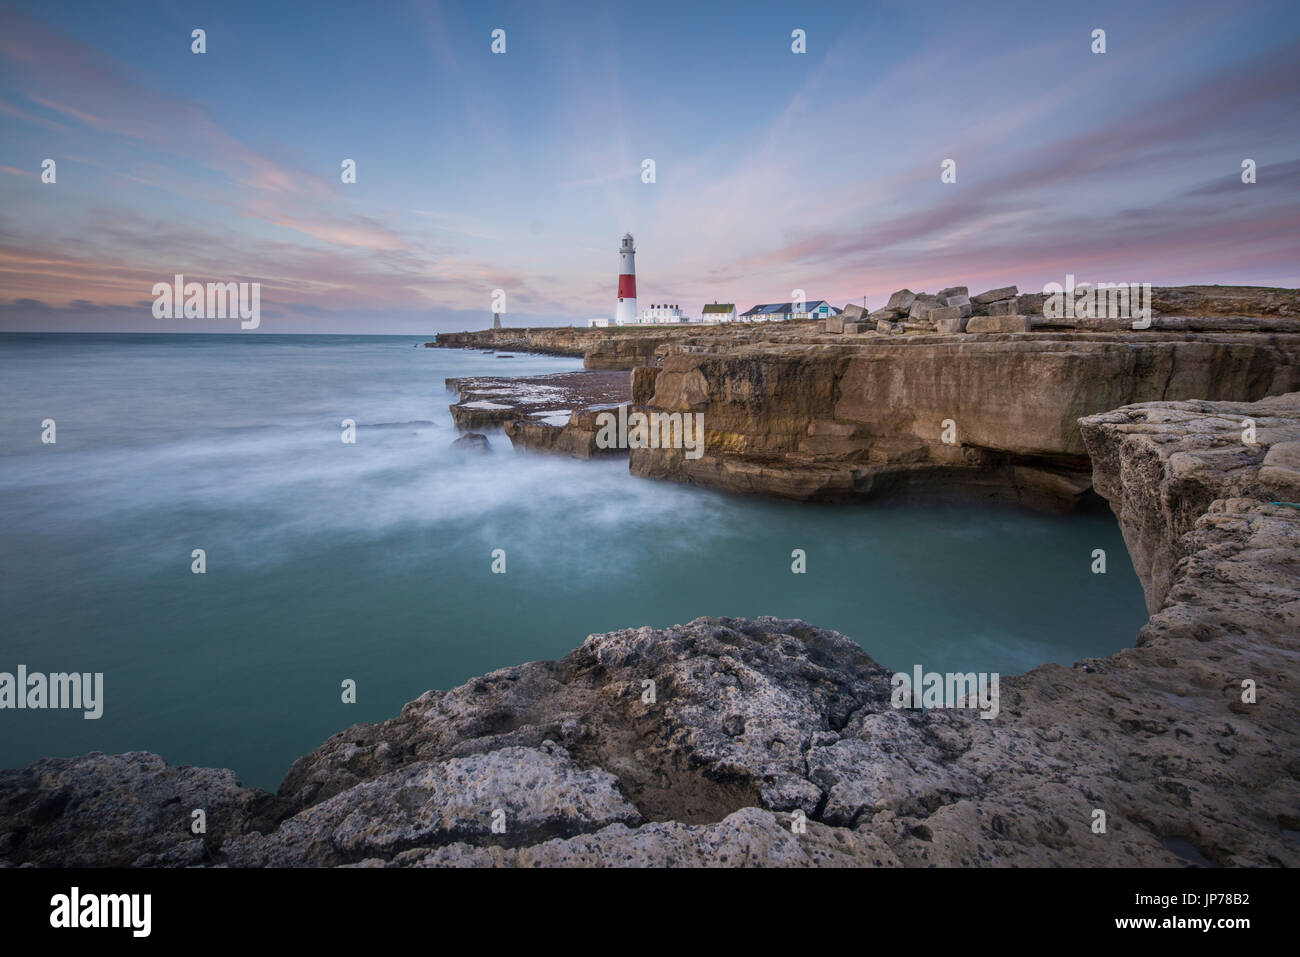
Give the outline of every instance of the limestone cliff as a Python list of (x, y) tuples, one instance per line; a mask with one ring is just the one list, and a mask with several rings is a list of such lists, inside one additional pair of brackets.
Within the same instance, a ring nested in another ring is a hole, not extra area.
[(1090, 485), (1089, 462), (1078, 418), (1135, 402), (1191, 398), (1251, 400), (1300, 388), (1300, 331), (1294, 334), (1239, 333), (1233, 334), (1044, 332), (994, 336), (836, 337), (830, 342), (769, 341), (707, 347), (689, 340), (664, 346), (658, 366), (641, 372), (634, 383), (633, 402), (652, 410), (704, 413), (706, 454), (692, 461), (679, 450), (633, 449), (630, 460), (632, 473), (736, 491), (801, 499), (846, 500), (884, 494), (987, 496), (1037, 506), (1072, 508)]
[(1094, 464), (1098, 490), (1111, 502), (1147, 596), (1148, 609), (1154, 612), (1165, 603), (1180, 564), (1199, 540), (1191, 533), (1217, 500), (1300, 501), (1300, 417), (1296, 394), (1268, 398), (1255, 403), (1197, 401), (1140, 405), (1082, 419), (1083, 435)]

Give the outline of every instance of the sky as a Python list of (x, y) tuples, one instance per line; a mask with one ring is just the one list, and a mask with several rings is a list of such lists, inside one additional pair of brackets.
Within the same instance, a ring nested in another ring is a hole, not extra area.
[[(261, 333), (429, 333), (490, 326), (494, 289), (505, 291), (504, 325), (580, 325), (615, 312), (619, 237), (636, 236), (639, 304), (676, 303), (697, 318), (705, 302), (759, 303), (804, 297), (879, 307), (893, 290), (1016, 285), (1031, 292), (1071, 275), (1086, 281), (1300, 286), (1300, 3), (806, 2), (789, 3), (455, 2), (0, 2), (0, 330), (237, 332), (238, 320), (153, 318), (153, 286), (181, 273), (188, 281), (261, 283)], [(1257, 182), (1242, 183), (1242, 160), (1255, 160)], [(192, 53), (192, 30), (206, 31), (206, 53)], [(356, 161), (356, 183), (341, 182), (343, 160)], [(1106, 53), (1093, 53), (1093, 30), (1105, 30)], [(42, 182), (43, 160), (55, 160), (55, 183)], [(491, 52), (495, 29), (505, 30), (505, 53)], [(794, 53), (792, 31), (804, 30), (806, 53)], [(643, 182), (644, 160), (654, 160), (654, 182)], [(940, 181), (950, 158), (956, 182)]]

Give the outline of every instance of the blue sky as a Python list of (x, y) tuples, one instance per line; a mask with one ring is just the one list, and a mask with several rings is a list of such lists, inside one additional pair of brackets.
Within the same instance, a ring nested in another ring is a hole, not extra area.
[[(507, 291), (507, 324), (578, 324), (613, 313), (619, 236), (636, 235), (641, 303), (678, 302), (696, 316), (705, 301), (786, 301), (799, 288), (811, 299), (881, 303), (892, 289), (1015, 285), (1032, 290), (1071, 274), (1096, 281), (1300, 285), (1300, 8), (1296, 3), (660, 3), (128, 3), (0, 3), (0, 329), (234, 331), (235, 323), (154, 320), (150, 288), (180, 272), (189, 280), (262, 282), (262, 332), (427, 332), (487, 326), (493, 288)], [(1257, 161), (1258, 183), (1240, 183), (1242, 159)], [(190, 53), (190, 30), (206, 30), (207, 53)], [(57, 160), (57, 184), (41, 183), (41, 160)], [(507, 53), (490, 53), (492, 29), (506, 29)], [(357, 161), (357, 183), (340, 183), (342, 159)], [(1090, 52), (1092, 29), (1106, 29), (1107, 53)], [(793, 29), (807, 31), (807, 54), (791, 53)], [(942, 160), (956, 160), (957, 183), (940, 182)], [(656, 183), (641, 182), (644, 158), (656, 161)]]

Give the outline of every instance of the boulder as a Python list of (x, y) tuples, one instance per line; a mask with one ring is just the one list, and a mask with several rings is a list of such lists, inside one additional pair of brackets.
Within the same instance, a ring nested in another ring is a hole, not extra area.
[(1017, 302), (1013, 299), (997, 301), (988, 305), (988, 314), (991, 316), (997, 316), (1014, 315), (1018, 314)]
[(843, 309), (841, 315), (844, 321), (849, 322), (859, 322), (863, 321), (867, 315), (867, 310), (862, 306), (855, 304), (848, 304)]
[(932, 310), (939, 307), (938, 301), (931, 299), (922, 299), (918, 298), (911, 306), (906, 317), (914, 321), (924, 321)]
[(970, 305), (971, 301), (968, 296), (962, 294), (943, 297), (940, 301), (941, 305), (948, 307), (955, 306), (963, 306)]
[(882, 319), (877, 321), (876, 330), (882, 334), (888, 334), (892, 331), (893, 323), (887, 320)]
[(1265, 456), (1258, 473), (1259, 482), (1267, 488), (1270, 494), (1292, 502), (1300, 500), (1300, 439), (1279, 442), (1271, 446)]
[(937, 331), (942, 334), (955, 334), (964, 332), (967, 320), (967, 318), (958, 316), (960, 317), (940, 319), (937, 323)]
[(1013, 286), (997, 288), (977, 295), (971, 298), (971, 302), (982, 305), (991, 304), (1003, 300), (1014, 299), (1017, 295), (1018, 291), (1017, 286)]
[(932, 309), (928, 315), (928, 321), (932, 323), (939, 323), (950, 320), (960, 320), (964, 318), (961, 308), (957, 306), (945, 306)]
[(1017, 306), (1016, 313), (1030, 316), (1043, 314), (1043, 306), (1046, 295), (1042, 293), (1030, 293), (1017, 296)]
[(503, 843), (538, 843), (551, 837), (594, 831), (613, 823), (640, 824), (643, 817), (621, 792), (618, 778), (603, 768), (583, 768), (572, 760), (567, 750), (550, 740), (534, 747), (512, 746), (440, 760), (415, 760), (352, 786), (286, 819), (272, 834), (247, 833), (226, 842), (221, 848), (225, 865), (238, 867), (333, 866), (377, 859), (387, 860), (412, 847), (435, 847), (457, 842), (483, 843), (494, 839), (493, 824), (498, 814), (506, 829), (497, 839)]
[(957, 286), (944, 288), (937, 294), (937, 298), (941, 300), (951, 296), (969, 296), (969, 289), (965, 286)]
[(1031, 329), (1029, 317), (1021, 315), (1000, 315), (998, 316), (972, 317), (967, 324), (966, 331), (970, 333), (1002, 333), (1027, 332)]
[[(222, 841), (273, 827), (279, 813), (274, 797), (264, 791), (243, 787), (232, 770), (167, 765), (159, 755), (137, 751), (111, 755), (95, 752), (73, 758), (46, 758), (20, 770), (0, 770), (0, 868), (33, 865), (38, 867), (123, 868), (134, 864), (186, 866), (200, 864)], [(208, 831), (202, 835), (191, 834), (188, 824), (179, 827), (183, 809), (206, 808)]]
[(902, 311), (907, 311), (913, 303), (918, 298), (917, 294), (907, 289), (903, 289), (892, 293), (886, 305), (890, 308)]
[(876, 324), (868, 321), (860, 322), (847, 322), (843, 324), (843, 332), (846, 334), (857, 334), (876, 330)]
[(844, 315), (829, 316), (825, 321), (825, 332), (830, 333), (842, 333), (844, 324)]
[(483, 453), (490, 451), (490, 444), (485, 434), (471, 432), (461, 436), (451, 443), (451, 447), (464, 452)]

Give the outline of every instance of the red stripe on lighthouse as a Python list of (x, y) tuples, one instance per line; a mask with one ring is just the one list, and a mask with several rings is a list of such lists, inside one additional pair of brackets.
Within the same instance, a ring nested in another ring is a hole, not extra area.
[(621, 299), (636, 299), (635, 275), (620, 275), (618, 287), (618, 297)]

